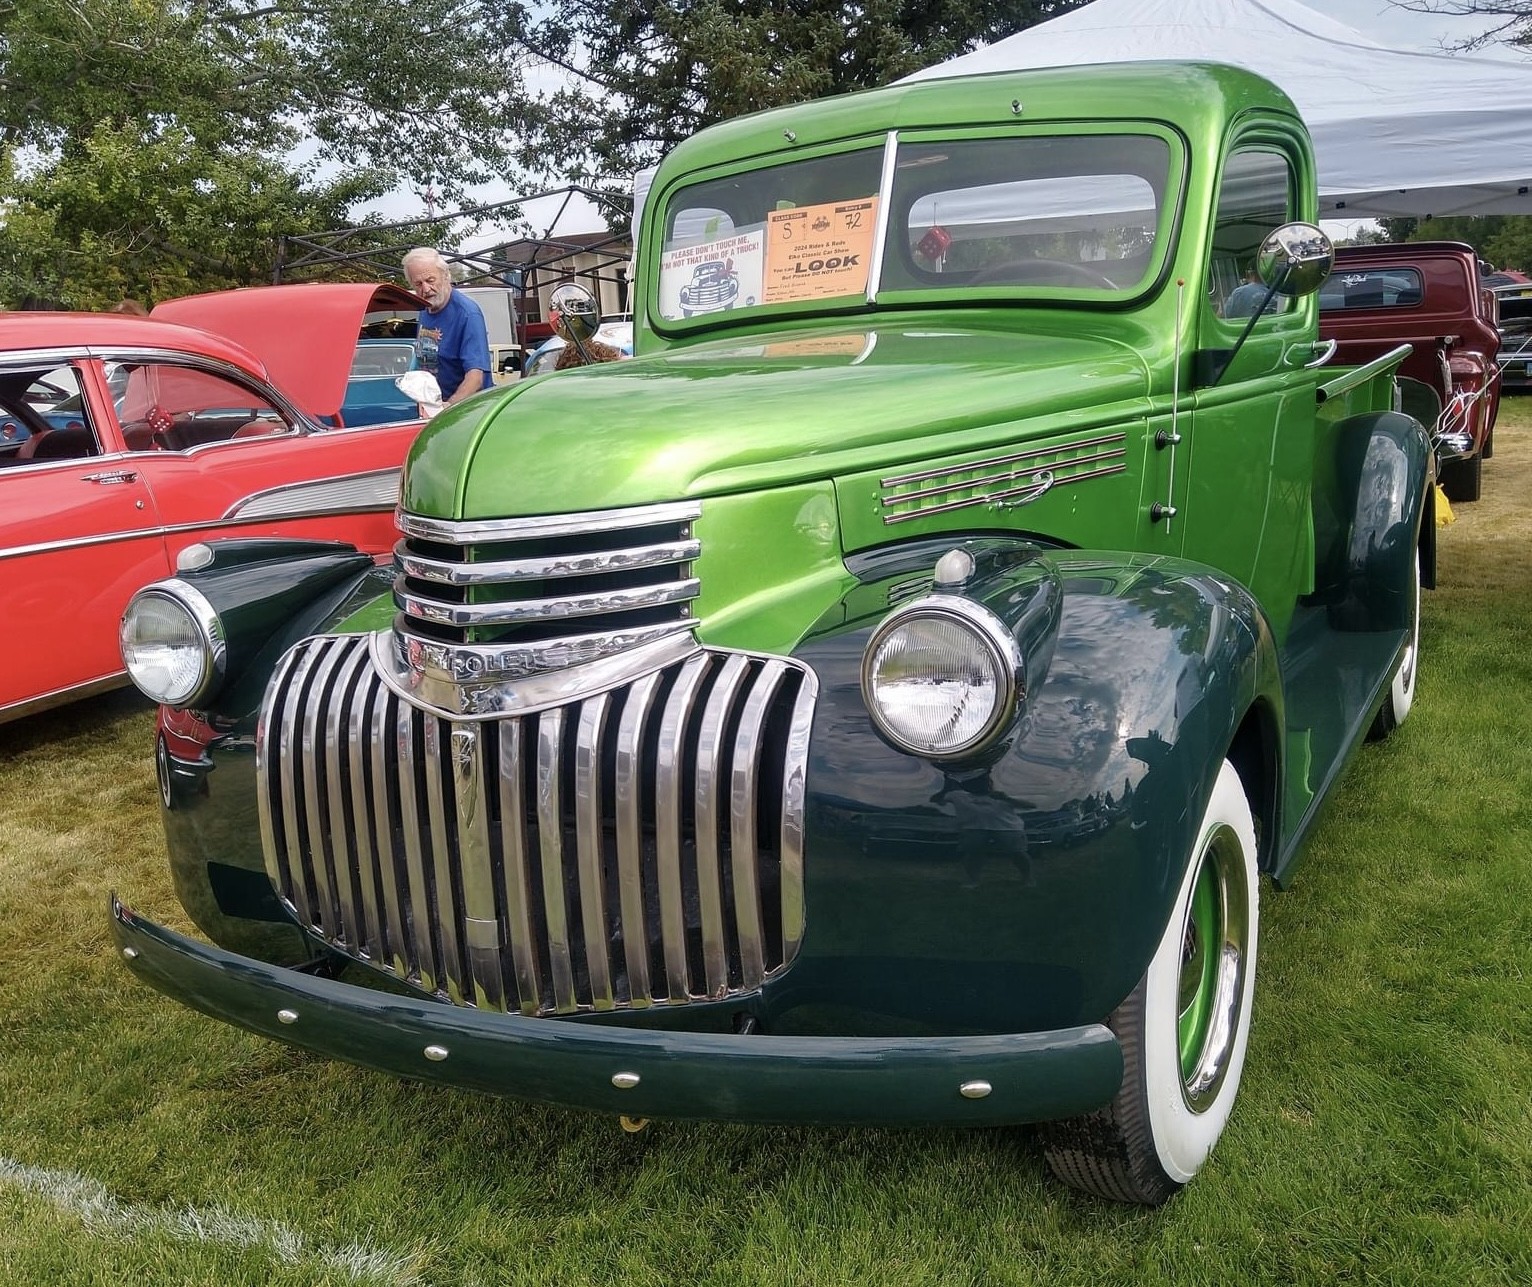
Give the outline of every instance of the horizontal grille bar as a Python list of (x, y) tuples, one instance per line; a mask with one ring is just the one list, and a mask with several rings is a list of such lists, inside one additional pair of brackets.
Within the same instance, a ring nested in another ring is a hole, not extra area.
[(403, 542), (395, 550), (396, 563), (405, 577), (455, 586), (479, 585), (562, 577), (583, 576), (661, 566), (693, 560), (700, 554), (700, 541), (690, 540), (572, 555), (486, 561), (466, 564), (412, 554)]
[(719, 999), (751, 991), (792, 961), (802, 937), (804, 778), (816, 685), (812, 673), (789, 659), (705, 650), (613, 690), (531, 714), (477, 723), (417, 708), (385, 685), (375, 671), (367, 635), (309, 639), (286, 655), (270, 685), (257, 739), (261, 832), (271, 879), (302, 924), (337, 950), (461, 1004), (540, 1015)]

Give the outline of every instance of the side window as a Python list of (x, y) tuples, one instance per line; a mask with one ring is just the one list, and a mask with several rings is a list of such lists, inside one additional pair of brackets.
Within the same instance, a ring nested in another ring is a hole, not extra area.
[(0, 372), (0, 466), (95, 456), (103, 451), (84, 396), (79, 371), (70, 363)]
[(286, 433), (294, 427), (259, 389), (198, 368), (170, 363), (123, 363), (114, 368), (114, 392), (117, 398), (117, 413), (128, 449), (183, 451), (213, 443)]
[[(1226, 163), (1220, 187), (1208, 274), (1209, 305), (1219, 318), (1246, 319), (1260, 309), (1267, 290), (1255, 277), (1255, 256), (1264, 238), (1275, 228), (1292, 220), (1295, 188), (1290, 163), (1284, 154), (1273, 150), (1251, 149), (1234, 153)], [(1275, 295), (1265, 306), (1265, 313), (1289, 312), (1295, 305), (1292, 298)]]

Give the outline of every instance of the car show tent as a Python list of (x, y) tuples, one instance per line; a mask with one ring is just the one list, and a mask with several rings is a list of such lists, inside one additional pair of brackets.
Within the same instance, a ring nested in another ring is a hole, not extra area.
[(1204, 61), (1234, 64), (1267, 76), (1291, 97), (1311, 130), (1318, 169), (1321, 217), (1328, 220), (1385, 216), (1532, 214), (1532, 68), (1527, 63), (1464, 55), (1391, 49), (1295, 0), (1097, 0), (1089, 5), (910, 76), (907, 81), (1030, 68), (1142, 60)]

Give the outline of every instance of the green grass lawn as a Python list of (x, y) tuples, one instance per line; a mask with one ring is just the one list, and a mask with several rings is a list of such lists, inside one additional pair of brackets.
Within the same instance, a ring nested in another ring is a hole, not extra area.
[(1390, 742), (1361, 752), (1327, 811), (1292, 891), (1266, 897), (1255, 1021), (1244, 1085), (1231, 1125), (1201, 1178), (1165, 1208), (1151, 1212), (1092, 1202), (1050, 1180), (1031, 1132), (894, 1132), (657, 1124), (631, 1137), (615, 1121), (425, 1087), (301, 1054), (211, 1022), (135, 982), (115, 959), (106, 931), (106, 890), (115, 887), (147, 914), (188, 929), (168, 884), (150, 751), (151, 714), (124, 694), (0, 730), (0, 1287), (91, 1284), (858, 1284), (1529, 1284), (1532, 1271), (1532, 708), (1532, 400), (1507, 404), (1481, 500), (1441, 532), (1440, 588), (1425, 597), (1420, 688), (1412, 717)]

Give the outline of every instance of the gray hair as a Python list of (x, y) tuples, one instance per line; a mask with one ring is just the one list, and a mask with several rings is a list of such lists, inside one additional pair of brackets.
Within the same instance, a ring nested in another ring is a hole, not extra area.
[(450, 279), (450, 265), (435, 247), (416, 247), (406, 253), (402, 261), (402, 267), (407, 277), (412, 264), (428, 265), (435, 267), (439, 266), (447, 271)]

